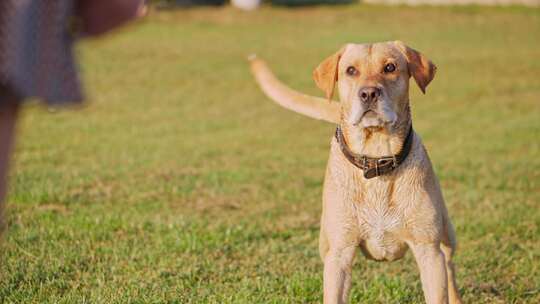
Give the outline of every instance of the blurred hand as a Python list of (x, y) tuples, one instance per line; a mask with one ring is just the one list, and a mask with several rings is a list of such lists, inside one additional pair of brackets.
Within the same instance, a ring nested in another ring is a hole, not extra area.
[(81, 19), (82, 33), (86, 36), (95, 36), (103, 34), (113, 29), (122, 25), (131, 20), (145, 16), (147, 13), (146, 1), (142, 0), (78, 0), (76, 14)]

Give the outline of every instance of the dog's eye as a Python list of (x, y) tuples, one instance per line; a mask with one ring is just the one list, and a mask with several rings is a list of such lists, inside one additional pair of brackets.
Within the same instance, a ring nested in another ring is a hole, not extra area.
[(355, 76), (358, 75), (358, 71), (355, 67), (351, 66), (350, 66), (346, 69), (346, 73), (351, 76)]
[(393, 63), (391, 63), (387, 64), (384, 68), (384, 72), (387, 73), (391, 73), (395, 71), (396, 67)]

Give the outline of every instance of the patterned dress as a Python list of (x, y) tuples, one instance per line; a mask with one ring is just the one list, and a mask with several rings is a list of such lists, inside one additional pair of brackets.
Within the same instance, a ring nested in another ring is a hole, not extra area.
[(57, 105), (82, 101), (83, 97), (73, 53), (74, 36), (72, 35), (71, 26), (75, 9), (76, 0), (0, 0), (0, 106), (2, 102), (1, 91), (13, 92), (21, 101), (31, 98), (37, 98), (52, 105)]

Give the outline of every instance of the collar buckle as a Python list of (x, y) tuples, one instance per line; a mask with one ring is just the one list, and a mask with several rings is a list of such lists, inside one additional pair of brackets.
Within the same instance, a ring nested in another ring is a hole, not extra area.
[(382, 166), (386, 166), (387, 165), (391, 162), (391, 166), (392, 168), (396, 168), (397, 166), (397, 160), (395, 156), (391, 156), (387, 157), (382, 157), (376, 160), (376, 167)]
[(369, 167), (368, 160), (367, 156), (363, 155), (361, 157), (362, 162), (361, 162), (363, 169), (363, 170), (367, 170)]

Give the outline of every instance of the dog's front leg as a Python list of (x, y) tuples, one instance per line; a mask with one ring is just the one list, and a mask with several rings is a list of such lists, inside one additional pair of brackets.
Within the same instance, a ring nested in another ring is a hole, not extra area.
[(330, 247), (324, 259), (324, 304), (342, 304), (347, 303), (351, 284), (351, 272), (355, 254), (357, 249), (357, 246), (351, 246), (341, 249), (337, 249)]
[(448, 304), (448, 290), (446, 274), (446, 269), (444, 256), (440, 248), (438, 243), (431, 243), (429, 244), (414, 244), (410, 246), (414, 255), (420, 270), (420, 275), (426, 303), (431, 304)]

